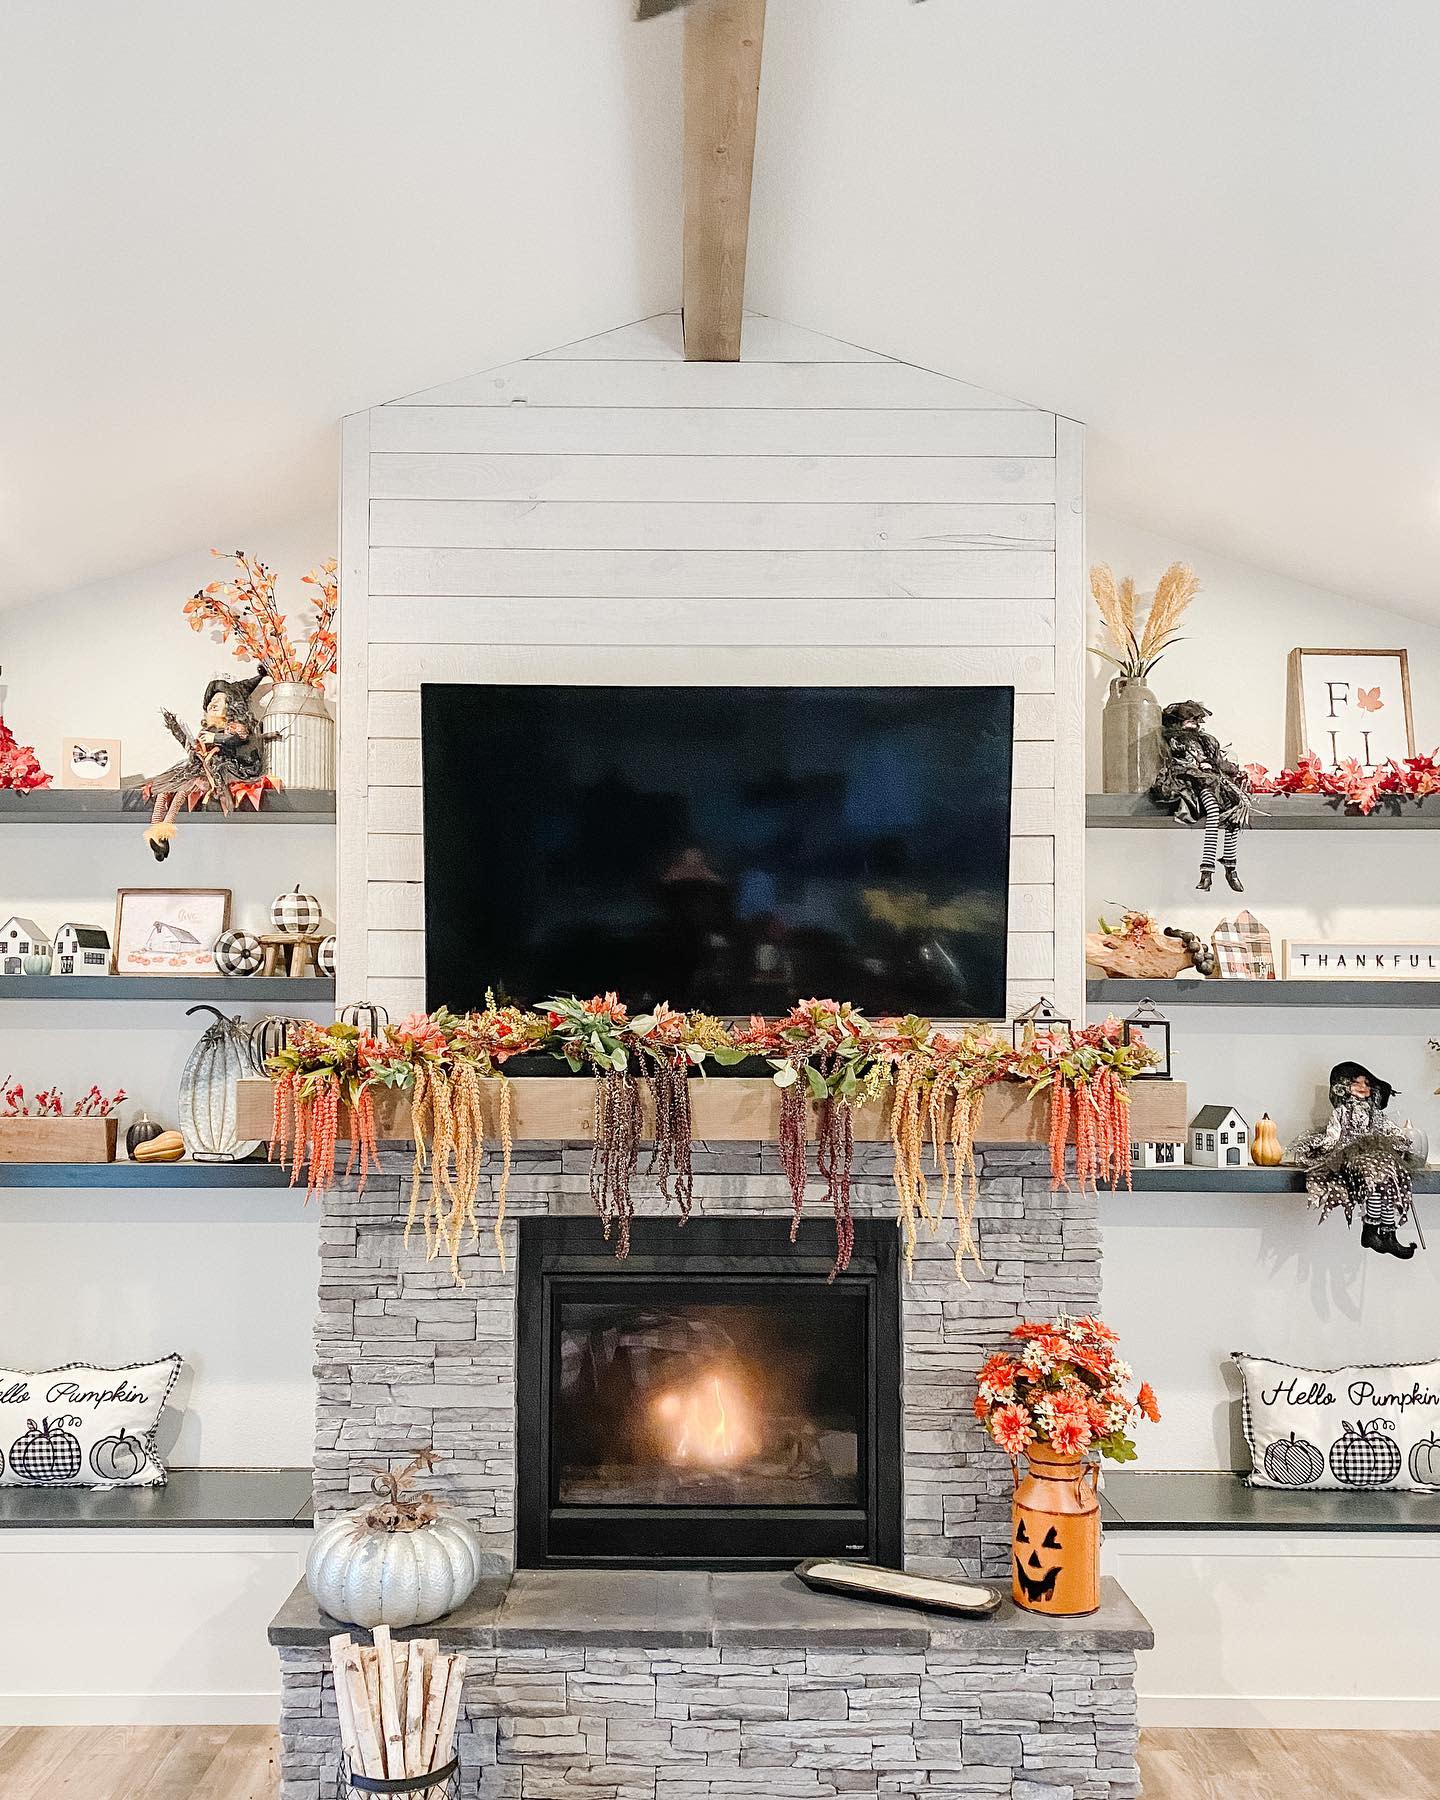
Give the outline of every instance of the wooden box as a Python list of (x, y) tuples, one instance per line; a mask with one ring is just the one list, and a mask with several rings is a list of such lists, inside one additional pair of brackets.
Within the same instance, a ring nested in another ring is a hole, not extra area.
[[(768, 1078), (713, 1077), (691, 1081), (692, 1128), (695, 1141), (774, 1141), (778, 1138), (780, 1092)], [(513, 1136), (518, 1141), (588, 1141), (593, 1133), (594, 1084), (583, 1078), (518, 1077), (512, 1080)], [(987, 1090), (978, 1141), (996, 1144), (1046, 1143), (1048, 1139), (1048, 1096), (1033, 1096), (1019, 1084), (1000, 1084)], [(1140, 1080), (1131, 1087), (1131, 1137), (1136, 1141), (1184, 1142), (1188, 1116), (1186, 1084)], [(269, 1140), (273, 1115), (273, 1089), (269, 1080), (253, 1079), (238, 1083), (239, 1137)], [(381, 1139), (402, 1140), (410, 1137), (409, 1103), (393, 1090), (378, 1090), (375, 1096), (377, 1132)], [(887, 1141), (889, 1137), (888, 1104), (881, 1100), (856, 1108), (853, 1131), (857, 1142)], [(499, 1137), (497, 1080), (482, 1084), (487, 1138)], [(651, 1134), (652, 1114), (648, 1087), (641, 1083), (647, 1136)], [(813, 1134), (815, 1106), (809, 1106)]]
[(117, 1142), (118, 1122), (114, 1116), (103, 1118), (69, 1117), (32, 1117), (0, 1118), (0, 1163), (91, 1164), (114, 1162)]

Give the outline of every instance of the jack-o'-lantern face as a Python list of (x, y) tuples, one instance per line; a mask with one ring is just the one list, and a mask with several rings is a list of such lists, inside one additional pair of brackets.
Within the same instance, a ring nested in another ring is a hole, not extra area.
[(1041, 1606), (1055, 1601), (1056, 1586), (1063, 1569), (1061, 1557), (1062, 1546), (1059, 1533), (1054, 1524), (1047, 1524), (1037, 1542), (1028, 1529), (1026, 1519), (1023, 1515), (1018, 1518), (1014, 1540), (1014, 1564), (1017, 1583), (1030, 1605)]

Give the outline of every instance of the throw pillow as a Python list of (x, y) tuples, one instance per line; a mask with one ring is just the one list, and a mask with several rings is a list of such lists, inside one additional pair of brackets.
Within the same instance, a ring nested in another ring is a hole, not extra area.
[(0, 1369), (0, 1485), (106, 1488), (124, 1486), (152, 1487), (164, 1485), (168, 1474), (155, 1449), (154, 1435), (167, 1400), (182, 1367), (182, 1357), (175, 1354), (154, 1361), (110, 1369), (81, 1362), (34, 1373)]
[(1243, 1424), (1252, 1459), (1251, 1486), (1292, 1489), (1434, 1491), (1440, 1488), (1440, 1361), (1311, 1369), (1237, 1352), (1232, 1354), (1244, 1382)]

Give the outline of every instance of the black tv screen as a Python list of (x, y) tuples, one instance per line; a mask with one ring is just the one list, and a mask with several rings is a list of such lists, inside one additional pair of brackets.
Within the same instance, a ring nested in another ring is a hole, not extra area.
[(422, 707), (428, 1004), (481, 1007), (488, 987), (501, 999), (531, 1006), (552, 995), (616, 990), (634, 1009), (666, 1002), (723, 1016), (778, 1012), (811, 995), (850, 1000), (870, 1014), (915, 1012), (938, 1018), (1000, 1017), (1004, 1011), (1014, 689), (997, 687), (759, 688), (424, 685)]

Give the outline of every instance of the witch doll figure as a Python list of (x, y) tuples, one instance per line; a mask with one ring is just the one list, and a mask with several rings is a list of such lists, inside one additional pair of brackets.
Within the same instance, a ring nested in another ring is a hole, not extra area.
[(1416, 1245), (1399, 1243), (1397, 1232), (1412, 1210), (1411, 1169), (1422, 1165), (1410, 1125), (1395, 1126), (1385, 1114), (1394, 1089), (1357, 1062), (1343, 1061), (1331, 1068), (1329, 1093), (1332, 1109), (1328, 1124), (1302, 1136), (1287, 1150), (1286, 1161), (1304, 1169), (1310, 1204), (1326, 1214), (1339, 1207), (1349, 1224), (1358, 1209), (1362, 1218), (1362, 1247), (1405, 1260), (1413, 1256)]
[(175, 821), (183, 803), (188, 811), (214, 802), (227, 814), (247, 799), (258, 808), (263, 790), (277, 785), (263, 770), (263, 746), (267, 738), (250, 704), (254, 691), (266, 677), (263, 670), (246, 681), (212, 680), (205, 691), (202, 726), (193, 734), (168, 710), (162, 715), (169, 730), (186, 751), (184, 759), (144, 784), (143, 797), (154, 800), (151, 822), (144, 835), (157, 861), (166, 860), (176, 829)]
[(1250, 782), (1245, 770), (1229, 758), (1217, 738), (1203, 728), (1211, 712), (1199, 701), (1185, 700), (1165, 706), (1161, 722), (1162, 757), (1156, 780), (1148, 792), (1152, 801), (1161, 809), (1194, 822), (1203, 822), (1205, 830), (1198, 891), (1210, 891), (1221, 829), (1225, 844), (1219, 858), (1231, 890), (1244, 891), (1236, 866), (1237, 832), (1249, 823), (1251, 811)]

